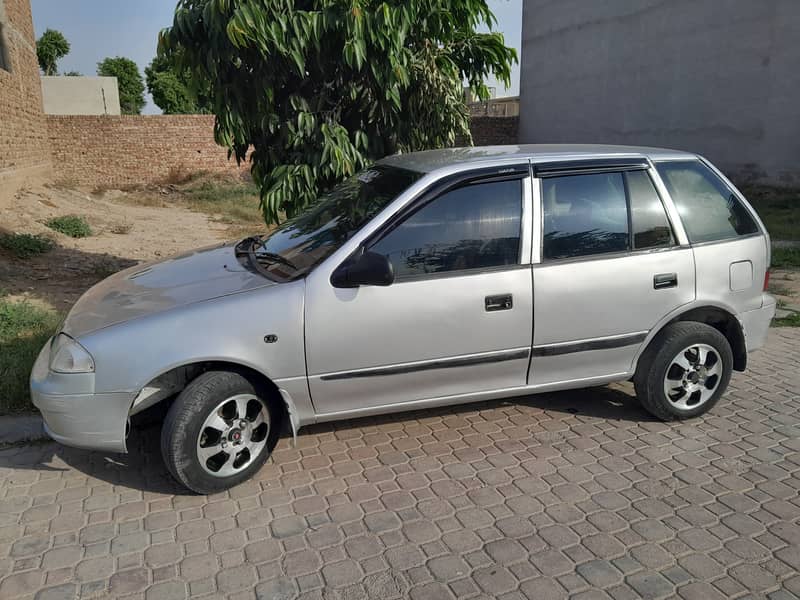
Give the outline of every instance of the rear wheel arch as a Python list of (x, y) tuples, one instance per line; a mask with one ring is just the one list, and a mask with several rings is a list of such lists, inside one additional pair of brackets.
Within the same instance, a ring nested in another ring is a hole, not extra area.
[(693, 308), (672, 318), (661, 326), (658, 331), (654, 333), (647, 347), (641, 353), (639, 357), (639, 364), (642, 358), (664, 328), (676, 322), (699, 322), (712, 326), (726, 338), (731, 348), (733, 356), (733, 368), (737, 371), (744, 371), (747, 364), (747, 352), (744, 333), (741, 323), (734, 314), (723, 308), (716, 306), (707, 305)]

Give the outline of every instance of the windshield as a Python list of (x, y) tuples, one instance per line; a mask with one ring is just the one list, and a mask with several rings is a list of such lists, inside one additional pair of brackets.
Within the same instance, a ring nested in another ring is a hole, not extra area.
[(339, 184), (299, 215), (287, 221), (263, 238), (252, 238), (251, 255), (258, 265), (258, 270), (282, 280), (298, 278), (334, 252), (374, 216), (423, 175), (421, 173), (394, 167), (375, 165)]

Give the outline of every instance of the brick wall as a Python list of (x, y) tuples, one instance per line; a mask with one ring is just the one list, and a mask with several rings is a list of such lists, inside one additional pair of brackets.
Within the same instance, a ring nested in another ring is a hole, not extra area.
[[(55, 178), (83, 185), (120, 185), (162, 182), (173, 172), (191, 172), (204, 171), (219, 173), (237, 174), (249, 170), (249, 164), (237, 166), (235, 160), (227, 160), (227, 150), (217, 145), (213, 138), (214, 117), (209, 115), (129, 116), (74, 116), (46, 115), (46, 121)], [(517, 118), (475, 117), (471, 123), (475, 145), (512, 144), (517, 140)]]
[(236, 174), (249, 170), (249, 164), (237, 165), (234, 159), (227, 159), (227, 150), (215, 143), (213, 135), (214, 116), (208, 115), (108, 116), (76, 116), (46, 115), (55, 178), (83, 185), (120, 185), (161, 182), (173, 172), (194, 172), (201, 171)]
[(519, 117), (479, 117), (473, 116), (471, 120), (471, 129), (474, 145), (495, 145), (518, 144), (518, 131)]
[(42, 108), (42, 99), (38, 65), (35, 50), (35, 40), (29, 0), (0, 0), (0, 26), (5, 57), (9, 63), (0, 67), (0, 177), (33, 167), (46, 167), (50, 162), (46, 126)]
[[(249, 169), (249, 165), (238, 166), (227, 158), (227, 150), (215, 144), (213, 137), (213, 115), (139, 116), (59, 116), (43, 114), (41, 84), (35, 50), (35, 40), (29, 0), (0, 0), (0, 34), (4, 52), (0, 62), (0, 178), (26, 173), (30, 170), (47, 171), (52, 163), (52, 178), (71, 181), (84, 185), (118, 185), (160, 182), (176, 171), (192, 172), (201, 171), (237, 174)], [(473, 117), (472, 128), (475, 145), (516, 143), (518, 118)]]

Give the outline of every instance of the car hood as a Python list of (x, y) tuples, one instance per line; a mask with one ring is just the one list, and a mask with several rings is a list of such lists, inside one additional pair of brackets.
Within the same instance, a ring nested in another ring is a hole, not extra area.
[(202, 301), (273, 285), (275, 282), (244, 268), (235, 255), (234, 244), (225, 244), (191, 251), (162, 261), (138, 265), (120, 272), (104, 280), (87, 291), (72, 308), (65, 321), (62, 330), (72, 336), (77, 337), (102, 328), (147, 315)]

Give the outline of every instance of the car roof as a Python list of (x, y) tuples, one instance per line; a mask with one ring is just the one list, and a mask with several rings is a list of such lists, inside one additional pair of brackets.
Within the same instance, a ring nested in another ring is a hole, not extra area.
[(574, 160), (616, 156), (643, 157), (655, 160), (696, 159), (697, 155), (688, 152), (661, 148), (617, 145), (585, 144), (529, 144), (527, 145), (504, 145), (449, 148), (392, 155), (380, 160), (378, 164), (388, 165), (420, 172), (431, 172), (442, 168), (501, 160), (508, 162), (517, 159), (523, 162), (530, 160), (535, 162), (559, 160)]

